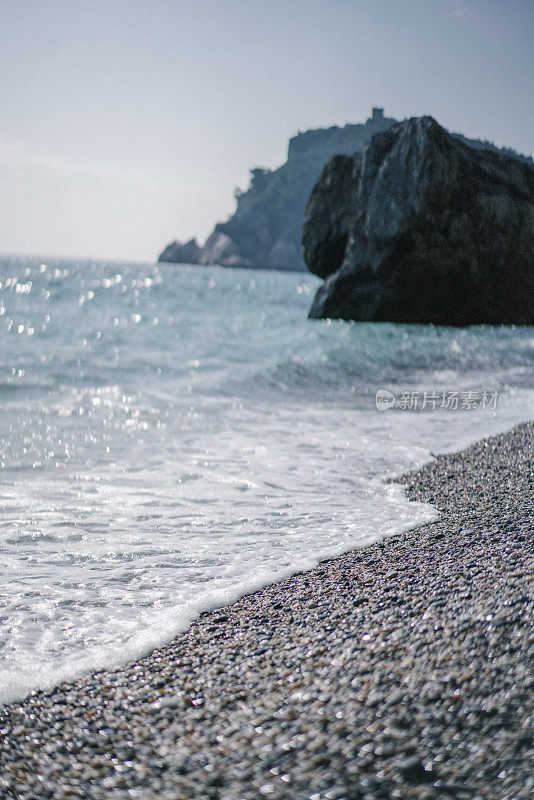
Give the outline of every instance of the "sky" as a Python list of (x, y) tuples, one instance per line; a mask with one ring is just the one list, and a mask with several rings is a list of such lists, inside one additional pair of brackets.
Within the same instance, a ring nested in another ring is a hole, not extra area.
[(431, 113), (446, 128), (534, 154), (534, 0), (174, 0), (0, 0), (0, 252), (115, 259), (153, 262), (168, 241), (196, 236), (202, 242), (217, 222), (227, 219), (235, 207), (234, 188), (247, 188), (251, 167), (275, 168), (285, 161), (288, 139), (300, 130), (365, 121), (373, 105), (385, 107), (385, 114), (399, 119)]

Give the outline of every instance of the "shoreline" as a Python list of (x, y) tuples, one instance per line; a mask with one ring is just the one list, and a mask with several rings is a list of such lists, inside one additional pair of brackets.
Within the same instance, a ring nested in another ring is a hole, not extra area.
[(0, 710), (3, 744), (0, 757), (0, 798), (206, 798), (236, 800), (265, 797), (323, 800), (442, 797), (526, 800), (534, 795), (534, 695), (532, 618), (534, 609), (534, 423), (524, 423), (511, 431), (471, 445), (459, 453), (442, 455), (422, 468), (395, 479), (405, 487), (409, 499), (432, 503), (441, 514), (438, 520), (331, 559), (199, 617), (172, 642), (117, 670), (103, 670), (31, 695)]

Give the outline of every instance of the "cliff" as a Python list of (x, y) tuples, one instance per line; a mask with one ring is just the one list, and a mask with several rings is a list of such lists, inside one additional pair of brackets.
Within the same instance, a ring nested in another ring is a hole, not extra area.
[(503, 151), (450, 134), (429, 116), (405, 121), (375, 135), (360, 154), (336, 156), (325, 167), (309, 198), (303, 230), (304, 257), (310, 270), (326, 280), (318, 290), (310, 312), (310, 317), (465, 325), (476, 323), (501, 324), (534, 324), (534, 166), (531, 160)]
[(374, 109), (373, 116), (364, 123), (306, 131), (292, 138), (289, 143), (287, 161), (279, 168), (273, 171), (258, 168), (251, 170), (251, 182), (247, 191), (236, 194), (237, 210), (227, 222), (217, 224), (203, 247), (199, 248), (193, 240), (185, 245), (175, 241), (166, 248), (159, 257), (160, 261), (298, 270), (305, 270), (301, 241), (305, 207), (311, 191), (324, 165), (333, 155), (360, 151), (373, 135), (392, 126), (397, 121), (383, 116), (382, 109)]

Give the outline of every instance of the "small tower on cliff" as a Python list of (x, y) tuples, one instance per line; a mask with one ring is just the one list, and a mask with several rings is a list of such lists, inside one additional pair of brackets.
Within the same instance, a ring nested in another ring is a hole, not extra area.
[(384, 109), (380, 107), (373, 107), (372, 110), (372, 120), (375, 121), (383, 120), (384, 118)]

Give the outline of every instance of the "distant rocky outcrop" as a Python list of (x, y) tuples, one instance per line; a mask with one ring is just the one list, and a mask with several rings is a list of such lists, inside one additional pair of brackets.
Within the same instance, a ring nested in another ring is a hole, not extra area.
[(194, 240), (184, 245), (174, 242), (166, 248), (159, 257), (159, 261), (300, 270), (306, 269), (302, 253), (302, 229), (305, 207), (311, 191), (323, 167), (333, 155), (359, 152), (375, 133), (386, 130), (397, 121), (384, 116), (382, 109), (374, 108), (372, 117), (363, 124), (354, 124), (326, 129), (309, 130), (292, 138), (289, 143), (287, 161), (274, 171), (258, 168), (252, 169), (250, 186), (246, 192), (236, 192), (237, 210), (227, 222), (217, 224), (203, 247), (199, 248)]
[(532, 160), (448, 133), (431, 116), (407, 120), (375, 135), (360, 154), (336, 156), (326, 165), (309, 198), (303, 232), (304, 256), (310, 271), (326, 280), (318, 290), (310, 312), (310, 317), (370, 321), (414, 322), (451, 325), (488, 324), (534, 324), (534, 167)]
[(198, 264), (201, 251), (196, 239), (192, 239), (184, 244), (178, 241), (174, 241), (167, 246), (159, 256), (159, 261), (164, 262), (188, 264)]

